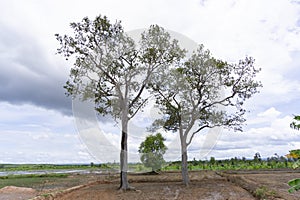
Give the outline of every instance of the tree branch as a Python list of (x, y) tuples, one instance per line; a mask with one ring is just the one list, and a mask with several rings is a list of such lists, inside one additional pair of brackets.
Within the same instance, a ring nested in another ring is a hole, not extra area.
[(137, 114), (141, 107), (142, 108), (143, 107), (150, 97), (145, 99), (144, 99), (142, 103), (140, 103), (138, 107), (132, 115), (131, 113), (131, 117), (128, 118), (131, 119)]

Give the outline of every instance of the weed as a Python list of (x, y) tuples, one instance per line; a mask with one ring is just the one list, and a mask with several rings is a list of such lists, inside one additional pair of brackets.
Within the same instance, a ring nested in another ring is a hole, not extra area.
[(272, 197), (276, 196), (276, 192), (273, 190), (269, 190), (266, 186), (262, 186), (260, 187), (259, 187), (255, 190), (254, 195), (261, 200), (263, 200), (269, 197)]

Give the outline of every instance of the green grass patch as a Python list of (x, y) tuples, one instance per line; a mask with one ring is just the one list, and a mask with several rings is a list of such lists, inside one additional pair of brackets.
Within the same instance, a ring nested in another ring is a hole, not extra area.
[(273, 190), (268, 189), (266, 186), (262, 186), (258, 188), (257, 188), (254, 193), (254, 194), (257, 198), (263, 200), (263, 199), (267, 199), (271, 198), (270, 199), (276, 196), (277, 195), (275, 191)]
[[(64, 165), (46, 164), (0, 164), (0, 171), (25, 171), (44, 170), (50, 170), (69, 169), (101, 169), (102, 167), (102, 165), (90, 164), (91, 165), (86, 164), (78, 165)], [(103, 165), (104, 168), (107, 166)]]
[(66, 174), (29, 174), (25, 175), (16, 175), (0, 176), (0, 188), (2, 188), (6, 186), (28, 187), (34, 188), (35, 189), (39, 189), (43, 188), (46, 182), (53, 182), (61, 180), (62, 178), (66, 178), (69, 176)]

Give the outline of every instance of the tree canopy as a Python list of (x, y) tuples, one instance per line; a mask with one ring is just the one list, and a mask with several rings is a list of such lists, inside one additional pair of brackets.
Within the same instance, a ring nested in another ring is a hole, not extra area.
[[(244, 60), (240, 60), (238, 64), (230, 64), (221, 60), (212, 57), (209, 50), (205, 50), (203, 45), (200, 45), (198, 49), (194, 52), (191, 57), (185, 60), (174, 68), (155, 78), (151, 84), (152, 92), (156, 98), (156, 104), (164, 115), (163, 118), (154, 121), (152, 129), (154, 130), (162, 126), (165, 129), (178, 132), (181, 140), (182, 162), (182, 170), (184, 183), (188, 185), (187, 166), (187, 146), (190, 145), (195, 135), (205, 128), (223, 127), (239, 131), (242, 131), (242, 126), (245, 121), (244, 115), (246, 111), (243, 106), (244, 102), (258, 92), (258, 88), (262, 86), (260, 82), (255, 81), (255, 76), (261, 70), (254, 67), (254, 59), (247, 56)], [(227, 107), (226, 111), (220, 108)], [(224, 89), (224, 94), (220, 93)]]
[(148, 135), (145, 140), (140, 144), (138, 152), (142, 155), (141, 156), (140, 158), (143, 164), (147, 167), (151, 167), (152, 171), (156, 171), (160, 169), (165, 161), (164, 160), (163, 156), (165, 153), (167, 149), (166, 144), (165, 146), (164, 142), (166, 139), (160, 134), (162, 133), (158, 133), (154, 135)]
[(295, 116), (294, 117), (295, 122), (294, 120), (290, 125), (291, 128), (298, 130), (300, 129), (300, 115), (297, 115)]

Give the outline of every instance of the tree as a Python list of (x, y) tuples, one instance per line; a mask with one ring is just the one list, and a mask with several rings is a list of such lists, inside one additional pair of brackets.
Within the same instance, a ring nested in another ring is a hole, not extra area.
[(300, 149), (295, 149), (297, 150), (291, 150), (290, 149), (289, 154), (286, 155), (288, 159), (289, 158), (298, 159), (300, 158)]
[(299, 130), (300, 128), (300, 115), (296, 116), (298, 115), (294, 116), (294, 120), (296, 120), (290, 124), (290, 127), (294, 129)]
[[(152, 80), (156, 80), (151, 83), (152, 92), (156, 97), (156, 104), (163, 114), (162, 119), (157, 119), (153, 124), (153, 131), (161, 126), (167, 130), (179, 133), (181, 143), (182, 165), (182, 171), (183, 183), (187, 186), (189, 182), (187, 162), (187, 148), (191, 143), (195, 135), (204, 129), (209, 128), (220, 127), (220, 126), (237, 131), (242, 131), (242, 125), (245, 121), (244, 115), (246, 111), (243, 107), (243, 102), (254, 94), (258, 92), (257, 88), (262, 87), (261, 83), (254, 80), (255, 76), (261, 70), (254, 67), (254, 59), (247, 56), (244, 60), (240, 60), (238, 64), (230, 64), (212, 57), (209, 51), (204, 49), (204, 45), (200, 45), (198, 49), (194, 52), (191, 57), (180, 63), (170, 70)], [(228, 107), (227, 111), (222, 111), (221, 107)], [(224, 95), (220, 94), (220, 89), (224, 89)]]
[(140, 158), (142, 162), (146, 167), (150, 167), (152, 168), (152, 172), (154, 172), (161, 168), (163, 163), (165, 162), (163, 156), (166, 152), (167, 148), (164, 143), (166, 139), (159, 133), (155, 134), (157, 135), (150, 135), (146, 137), (145, 141), (144, 141), (140, 144), (138, 152), (141, 154), (141, 158)]
[[(300, 166), (300, 160), (299, 162), (300, 154), (300, 149), (298, 149), (289, 151), (290, 153), (287, 155), (285, 155), (289, 158), (292, 158), (297, 159), (297, 162), (294, 163), (293, 168), (299, 168)], [(288, 191), (291, 193), (295, 191), (296, 191), (300, 190), (300, 178), (295, 178), (297, 179), (290, 180), (288, 183), (288, 184), (291, 188)], [(290, 127), (294, 129), (299, 130), (300, 128), (300, 115), (296, 116), (294, 116), (294, 120), (298, 121), (296, 123), (295, 121), (290, 124)]]
[(216, 163), (215, 157), (211, 157), (209, 162), (213, 165)]
[(128, 133), (128, 123), (146, 104), (149, 98), (145, 93), (147, 85), (154, 73), (158, 74), (182, 58), (184, 51), (180, 49), (176, 40), (171, 40), (170, 35), (162, 28), (156, 25), (152, 25), (149, 29), (141, 34), (141, 38), (138, 45), (124, 31), (120, 22), (111, 23), (106, 17), (98, 16), (94, 20), (90, 20), (86, 17), (80, 23), (71, 23), (71, 27), (74, 32), (73, 36), (55, 34), (60, 46), (57, 51), (68, 60), (69, 57), (75, 57), (75, 62), (71, 70), (69, 79), (64, 87), (67, 91), (73, 98), (77, 97), (83, 100), (91, 100), (95, 102), (95, 108), (98, 113), (102, 115), (111, 115), (115, 119), (119, 119), (121, 123), (120, 180), (120, 188), (126, 190), (130, 188), (127, 179), (128, 147), (127, 143)]
[(261, 162), (261, 156), (259, 152), (255, 153), (254, 157), (254, 161), (257, 162)]

